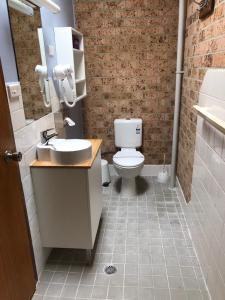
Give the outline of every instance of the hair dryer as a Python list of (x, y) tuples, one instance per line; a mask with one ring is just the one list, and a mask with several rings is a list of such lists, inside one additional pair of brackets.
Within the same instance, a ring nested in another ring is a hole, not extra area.
[(39, 81), (40, 91), (42, 95), (44, 103), (46, 107), (50, 107), (51, 104), (50, 101), (47, 101), (46, 96), (46, 92), (45, 81), (48, 80), (47, 67), (42, 65), (36, 65), (35, 70), (39, 77)]
[[(64, 65), (56, 65), (53, 70), (53, 77), (55, 80), (59, 80), (60, 97), (61, 97), (60, 101), (65, 103), (68, 107), (74, 107), (76, 103), (76, 92), (74, 86), (73, 79), (72, 75), (73, 71), (72, 67), (68, 64)], [(69, 85), (72, 91), (72, 99), (70, 100), (69, 101), (65, 95), (65, 88), (63, 84), (63, 83), (66, 78), (67, 78)]]

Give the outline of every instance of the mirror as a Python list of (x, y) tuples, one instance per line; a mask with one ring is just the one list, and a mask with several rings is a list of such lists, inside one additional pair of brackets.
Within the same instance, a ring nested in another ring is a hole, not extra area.
[(45, 115), (51, 112), (49, 87), (47, 75), (47, 69), (45, 53), (45, 48), (41, 20), (40, 9), (36, 8), (33, 9), (33, 15), (27, 15), (14, 9), (9, 6), (9, 15), (10, 19), (12, 36), (17, 64), (18, 77), (21, 85), (23, 102), (26, 119), (32, 120), (36, 120)]

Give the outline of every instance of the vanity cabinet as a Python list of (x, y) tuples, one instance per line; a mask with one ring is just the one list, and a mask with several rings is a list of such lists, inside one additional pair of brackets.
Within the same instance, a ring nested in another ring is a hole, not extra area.
[(39, 220), (42, 243), (43, 247), (68, 248), (93, 249), (101, 215), (102, 209), (101, 163), (100, 146), (92, 150), (92, 160), (83, 164), (71, 166), (62, 166), (52, 165), (49, 163), (35, 161), (31, 166), (31, 171)]

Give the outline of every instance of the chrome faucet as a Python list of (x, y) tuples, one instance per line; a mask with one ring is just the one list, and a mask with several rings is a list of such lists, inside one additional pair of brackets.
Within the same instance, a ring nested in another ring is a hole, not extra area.
[(53, 134), (48, 134), (49, 131), (55, 130), (55, 128), (51, 128), (47, 129), (41, 132), (41, 143), (44, 144), (48, 145), (49, 140), (52, 139), (52, 138), (57, 136), (58, 134), (57, 132), (51, 133)]

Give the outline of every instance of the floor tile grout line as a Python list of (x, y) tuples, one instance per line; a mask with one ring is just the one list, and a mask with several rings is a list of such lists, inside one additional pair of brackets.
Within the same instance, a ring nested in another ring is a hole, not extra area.
[[(165, 267), (166, 273), (167, 281), (169, 292), (169, 294), (170, 300), (172, 300), (170, 288), (168, 275), (166, 263), (166, 259), (165, 255), (164, 246), (162, 245), (164, 260), (165, 258)], [(165, 198), (163, 193), (163, 198), (165, 202)], [(168, 212), (166, 211), (167, 216), (168, 216)], [(160, 228), (160, 234), (161, 232), (161, 226)]]
[[(124, 206), (126, 209), (126, 221), (125, 225), (126, 229), (126, 236), (124, 246), (125, 247), (124, 252), (125, 257), (123, 265), (123, 276), (122, 293), (122, 299), (125, 299), (125, 291), (124, 287), (125, 283), (125, 277), (126, 271), (125, 266), (126, 268), (126, 264), (127, 254), (126, 256), (127, 250), (127, 226), (128, 210), (128, 201), (130, 200), (124, 200), (126, 201), (126, 205)], [(123, 196), (122, 198), (120, 194), (119, 197), (119, 202), (124, 201), (123, 198)]]
[[(96, 280), (98, 274), (97, 270), (98, 272), (98, 268), (97, 268), (94, 281), (93, 286), (92, 292), (91, 295), (91, 299), (93, 295), (93, 292)], [(102, 239), (104, 240), (105, 235), (106, 227), (105, 227), (107, 223), (106, 223), (103, 230), (103, 234)], [(107, 288), (106, 299), (108, 299), (109, 284), (108, 282)], [(109, 203), (111, 202), (111, 198), (112, 188), (110, 191), (110, 199)], [(107, 208), (107, 215), (108, 217), (109, 210), (108, 205)], [(112, 261), (112, 257), (111, 255), (111, 259)], [(105, 265), (104, 268), (106, 267)], [(102, 249), (102, 246), (101, 247)]]
[[(155, 288), (154, 285), (154, 277), (152, 278), (153, 282), (153, 299), (156, 300), (155, 298), (155, 294), (154, 289)], [(156, 196), (154, 194), (154, 202), (156, 200)], [(152, 254), (151, 256), (151, 264), (152, 262)], [(159, 219), (157, 215), (158, 222), (159, 224)], [(153, 268), (152, 270), (152, 277), (153, 275)], [(161, 237), (160, 238), (162, 241)], [(152, 247), (151, 245), (150, 247)], [(160, 226), (159, 227), (160, 229)]]
[[(189, 231), (189, 227), (187, 225), (187, 230), (189, 237), (190, 238), (192, 242), (192, 246), (194, 246), (193, 248), (195, 251), (195, 247), (193, 243), (191, 235)], [(196, 277), (195, 267), (194, 265), (193, 268), (197, 281), (198, 279), (197, 275)], [(198, 285), (198, 290), (201, 294), (202, 297), (202, 293), (201, 290), (199, 286), (199, 282)], [(184, 236), (186, 241), (186, 245), (187, 243), (187, 239), (185, 235)], [(185, 215), (184, 212), (182, 212), (184, 216), (185, 219)], [(198, 256), (194, 256), (197, 258), (198, 262), (199, 262), (198, 258), (196, 257)], [(185, 289), (187, 291), (189, 290), (187, 288), (187, 290)], [(183, 287), (185, 288), (185, 286)]]
[(83, 266), (82, 271), (80, 275), (80, 278), (77, 285), (77, 291), (76, 289), (75, 299), (77, 299), (77, 297), (80, 285), (81, 281), (81, 279), (83, 275), (85, 268), (85, 266)]
[[(106, 299), (108, 299), (109, 290), (110, 282), (110, 277), (109, 279), (109, 283), (108, 281), (107, 288)], [(107, 203), (111, 204), (112, 198), (112, 188), (110, 191), (110, 195), (109, 199), (110, 199)], [(107, 214), (108, 216), (109, 209), (109, 205), (107, 205)], [(112, 251), (111, 256), (111, 260), (112, 262), (113, 253)], [(103, 239), (105, 235), (105, 229), (103, 233)], [(113, 242), (113, 248), (115, 244)], [(95, 279), (96, 281), (96, 278)]]
[[(47, 295), (47, 293), (49, 289), (50, 285), (52, 281), (52, 279), (54, 275), (56, 272), (57, 266), (55, 270), (54, 270), (50, 280), (49, 280), (47, 289), (46, 290), (43, 296), (43, 298), (44, 300)], [(57, 264), (58, 266), (58, 263)]]
[[(186, 225), (187, 225), (187, 230), (189, 237), (190, 238), (192, 242), (192, 246), (194, 251), (199, 264), (200, 269), (203, 276), (204, 283), (209, 296), (210, 300), (212, 300), (211, 297), (210, 293), (209, 292), (208, 287), (206, 283), (205, 277), (201, 267), (200, 261), (198, 255), (193, 241), (192, 238), (188, 223), (186, 217), (180, 198), (178, 194), (178, 191), (176, 187), (176, 194), (178, 198), (179, 202), (181, 206), (182, 213), (184, 217)], [(195, 268), (194, 266), (193, 270), (194, 268), (195, 275), (197, 279), (198, 279)], [(199, 289), (203, 300), (202, 290), (201, 292), (200, 286)], [(186, 241), (186, 237), (185, 235), (185, 239)], [(199, 287), (199, 282), (198, 285)]]
[(71, 269), (71, 263), (68, 269), (67, 275), (66, 276), (65, 281), (62, 288), (59, 298), (62, 296), (63, 290), (66, 284), (66, 281), (68, 277), (69, 273)]
[[(180, 261), (179, 264), (179, 268), (181, 280), (182, 280), (183, 288), (184, 290), (185, 285), (184, 287), (184, 282), (181, 270)], [(177, 248), (174, 244), (176, 253), (177, 259), (178, 257), (178, 255)], [(187, 297), (186, 296), (186, 292), (185, 295), (186, 299)], [(185, 290), (184, 291), (185, 293)]]
[[(125, 299), (125, 287), (124, 289), (125, 283), (125, 279), (126, 269), (127, 251), (127, 229), (126, 231), (125, 247), (125, 254), (124, 254), (125, 256), (123, 268), (123, 286), (122, 299)], [(126, 215), (128, 218), (128, 200), (126, 203)], [(127, 228), (127, 221), (126, 223), (126, 230)], [(120, 198), (121, 200), (121, 197)]]

